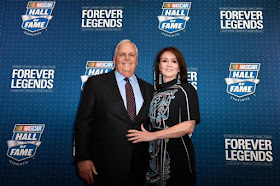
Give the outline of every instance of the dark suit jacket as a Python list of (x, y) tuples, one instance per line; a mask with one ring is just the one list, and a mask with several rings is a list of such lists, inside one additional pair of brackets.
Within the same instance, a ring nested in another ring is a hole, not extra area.
[(98, 172), (98, 176), (94, 178), (96, 183), (115, 185), (119, 185), (132, 184), (130, 182), (135, 181), (135, 183), (144, 183), (146, 169), (148, 162), (148, 143), (143, 143), (133, 144), (127, 140), (126, 134), (128, 129), (136, 129), (140, 130), (141, 123), (147, 123), (148, 119), (148, 115), (149, 105), (152, 98), (153, 90), (152, 86), (141, 79), (137, 78), (144, 101), (141, 109), (136, 117), (134, 122), (131, 121), (127, 112), (118, 87), (115, 76), (114, 71), (89, 78), (85, 86), (83, 91), (79, 108), (77, 114), (75, 128), (75, 161), (92, 160)]

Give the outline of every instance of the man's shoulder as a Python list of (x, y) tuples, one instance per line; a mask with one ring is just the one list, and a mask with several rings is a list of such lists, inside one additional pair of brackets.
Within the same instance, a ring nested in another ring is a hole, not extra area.
[(142, 79), (138, 77), (137, 78), (138, 82), (141, 83), (146, 86), (150, 88), (153, 88), (153, 86), (149, 83)]
[(140, 86), (141, 87), (145, 87), (145, 88), (148, 92), (153, 93), (154, 91), (154, 90), (153, 86), (149, 83), (145, 81), (144, 80), (137, 77), (138, 82)]

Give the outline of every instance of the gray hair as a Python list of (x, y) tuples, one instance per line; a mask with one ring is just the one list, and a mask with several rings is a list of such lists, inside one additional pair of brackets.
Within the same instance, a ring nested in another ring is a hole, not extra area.
[(116, 56), (118, 51), (118, 47), (123, 43), (129, 42), (132, 43), (135, 48), (136, 54), (137, 57), (138, 55), (138, 49), (134, 43), (128, 39), (124, 39), (122, 40), (116, 45), (114, 53), (114, 56)]

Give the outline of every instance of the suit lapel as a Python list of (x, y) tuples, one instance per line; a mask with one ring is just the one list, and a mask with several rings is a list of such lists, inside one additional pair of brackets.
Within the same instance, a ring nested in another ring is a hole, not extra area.
[(145, 93), (145, 87), (143, 83), (142, 84), (142, 80), (141, 82), (137, 76), (137, 79), (140, 89), (143, 99), (143, 103), (141, 108), (135, 119), (134, 123), (136, 123), (143, 114), (141, 113), (143, 113), (147, 103), (147, 95)]
[(126, 120), (132, 122), (129, 115), (128, 114), (126, 109), (125, 106), (126, 103), (124, 103), (121, 95), (119, 89), (115, 75), (115, 70), (112, 71), (108, 73), (109, 75), (109, 84), (113, 85), (112, 86), (113, 97), (114, 96), (118, 97), (117, 99), (121, 101), (122, 105), (120, 109), (120, 113), (121, 115), (123, 112), (123, 116), (126, 117)]

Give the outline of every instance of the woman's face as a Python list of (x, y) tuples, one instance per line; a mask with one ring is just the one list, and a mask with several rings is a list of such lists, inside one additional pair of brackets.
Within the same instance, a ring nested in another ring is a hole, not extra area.
[(163, 76), (163, 80), (164, 82), (168, 82), (172, 80), (177, 78), (177, 75), (180, 70), (178, 61), (175, 55), (172, 53), (168, 51), (166, 51), (161, 55), (160, 59), (159, 68)]

